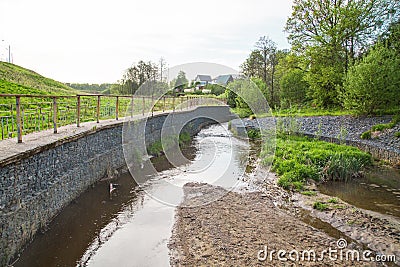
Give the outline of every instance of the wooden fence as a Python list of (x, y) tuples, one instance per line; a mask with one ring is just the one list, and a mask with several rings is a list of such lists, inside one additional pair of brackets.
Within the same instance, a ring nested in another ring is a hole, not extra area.
[[(71, 96), (63, 95), (30, 95), (8, 94), (0, 94), (0, 104), (1, 140), (9, 138), (17, 137), (18, 143), (22, 143), (22, 138), (23, 134), (54, 128), (54, 133), (57, 133), (58, 127), (74, 124), (79, 128), (82, 122), (93, 121), (100, 122), (100, 120), (111, 119), (119, 120), (122, 117), (140, 115), (144, 116), (148, 113), (171, 111), (186, 109), (197, 106), (204, 105), (215, 104), (216, 102), (214, 98), (203, 96), (182, 96), (176, 97), (170, 96), (166, 96), (156, 99), (152, 96), (110, 95), (84, 94)], [(225, 99), (219, 99), (224, 103)]]

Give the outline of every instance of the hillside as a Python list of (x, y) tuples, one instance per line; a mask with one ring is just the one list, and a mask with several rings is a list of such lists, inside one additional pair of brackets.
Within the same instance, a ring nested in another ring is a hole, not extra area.
[(0, 93), (7, 94), (41, 94), (64, 95), (73, 95), (81, 92), (68, 86), (62, 83), (45, 77), (31, 70), (26, 69), (17, 65), (12, 64), (0, 61)]

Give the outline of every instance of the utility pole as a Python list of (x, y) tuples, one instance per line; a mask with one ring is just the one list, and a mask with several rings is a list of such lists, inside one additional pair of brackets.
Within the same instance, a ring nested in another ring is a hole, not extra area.
[(11, 47), (9, 44), (8, 52), (9, 50), (9, 54), (8, 63), (11, 63)]
[(159, 63), (160, 69), (160, 81), (163, 82), (163, 73), (165, 73), (164, 68), (165, 70), (166, 63), (165, 59), (161, 57), (159, 62), (161, 63)]

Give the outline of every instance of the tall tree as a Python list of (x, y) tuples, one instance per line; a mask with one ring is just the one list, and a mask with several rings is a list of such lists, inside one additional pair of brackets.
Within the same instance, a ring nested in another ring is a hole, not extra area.
[(241, 68), (242, 73), (249, 77), (257, 77), (261, 78), (263, 75), (263, 58), (259, 50), (253, 50), (245, 61), (245, 62), (241, 64), (240, 68)]
[(296, 49), (304, 49), (310, 46), (324, 46), (328, 45), (336, 48), (341, 47), (347, 51), (352, 58), (353, 56), (365, 47), (372, 44), (375, 39), (382, 33), (386, 31), (390, 24), (398, 19), (400, 11), (400, 2), (397, 0), (294, 0), (291, 15), (287, 21), (285, 29), (289, 34), (288, 39)]
[(287, 21), (285, 30), (289, 33), (289, 41), (293, 44), (293, 49), (307, 56), (309, 65), (309, 70), (305, 78), (310, 84), (310, 95), (319, 106), (326, 106), (338, 103), (338, 89), (342, 88), (344, 77), (348, 70), (349, 65), (353, 63), (356, 56), (373, 44), (378, 35), (385, 31), (392, 21), (398, 18), (400, 10), (400, 2), (396, 0), (294, 0), (292, 14)]
[(141, 60), (136, 64), (127, 69), (123, 77), (121, 89), (122, 93), (134, 94), (138, 88), (148, 81), (156, 81), (158, 77), (158, 66), (151, 62), (145, 62)]
[(181, 70), (182, 71), (179, 71), (178, 75), (177, 75), (174, 87), (176, 89), (184, 89), (184, 87), (186, 87), (188, 83), (188, 80), (187, 80), (185, 72)]
[(276, 68), (277, 63), (278, 65), (277, 54), (277, 48), (276, 43), (269, 38), (264, 36), (257, 41), (255, 47), (260, 53), (262, 57), (262, 62), (263, 66), (262, 73), (262, 78), (265, 83), (269, 86), (271, 99), (271, 104), (274, 105), (275, 103), (275, 96), (274, 79)]
[(255, 45), (256, 49), (252, 51), (248, 58), (246, 60), (241, 66), (242, 72), (246, 75), (253, 78), (261, 78), (262, 80), (267, 86), (269, 90), (269, 100), (272, 105), (276, 104), (275, 81), (276, 66), (277, 66), (279, 57), (277, 48), (276, 43), (269, 38), (265, 36), (259, 38)]

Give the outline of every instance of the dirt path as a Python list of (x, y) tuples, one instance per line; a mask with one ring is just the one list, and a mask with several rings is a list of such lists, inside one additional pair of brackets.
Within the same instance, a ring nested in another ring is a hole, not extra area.
[[(201, 205), (216, 194), (220, 194), (224, 189), (206, 184), (189, 183), (184, 186), (185, 197), (181, 207), (177, 208), (176, 222), (169, 246), (171, 251), (171, 266), (178, 266), (383, 266), (370, 262), (357, 262), (347, 261), (345, 254), (347, 250), (352, 249), (362, 252), (362, 248), (355, 243), (351, 243), (343, 250), (338, 249), (337, 240), (303, 222), (279, 208), (276, 201), (272, 195), (261, 192), (250, 192), (246, 193), (228, 192), (220, 199), (205, 205)], [(289, 261), (279, 260), (277, 252), (272, 253), (272, 261), (270, 257), (272, 251), (286, 250), (286, 254), (281, 254), (281, 257)], [(311, 253), (310, 260), (305, 250), (312, 250), (316, 252), (315, 261)], [(333, 250), (330, 258), (327, 252), (321, 256), (324, 250)], [(294, 249), (298, 251), (299, 261), (296, 260), (297, 255)], [(343, 260), (340, 260), (341, 251), (343, 251)], [(267, 248), (267, 255), (265, 255), (265, 248)], [(283, 196), (280, 192), (274, 193)]]

